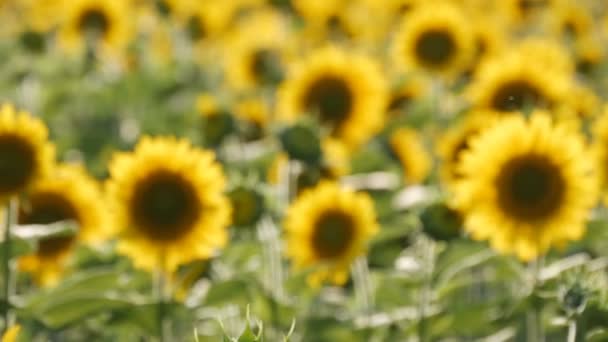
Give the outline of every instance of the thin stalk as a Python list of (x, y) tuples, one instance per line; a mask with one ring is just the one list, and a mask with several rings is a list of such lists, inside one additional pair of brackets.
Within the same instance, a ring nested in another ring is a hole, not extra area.
[(164, 256), (161, 256), (159, 261), (159, 267), (154, 274), (154, 283), (153, 292), (157, 305), (157, 324), (160, 342), (171, 341), (168, 337), (168, 333), (167, 308), (167, 276)]
[(568, 333), (567, 342), (576, 342), (577, 326), (577, 324), (576, 319), (571, 319), (569, 322), (568, 329)]
[(424, 238), (423, 239), (421, 246), (423, 254), (422, 256), (422, 260), (424, 267), (424, 277), (421, 289), (418, 312), (418, 324), (417, 328), (418, 338), (419, 342), (425, 342), (429, 341), (427, 321), (426, 317), (427, 315), (427, 309), (430, 304), (432, 292), (432, 277), (434, 272), (435, 262), (435, 246), (434, 241)]
[(355, 260), (352, 266), (353, 281), (355, 290), (355, 294), (358, 302), (361, 313), (366, 316), (370, 313), (373, 307), (374, 303), (373, 289), (372, 288), (367, 260), (363, 255)]
[(14, 223), (16, 217), (17, 199), (10, 199), (6, 206), (5, 213), (4, 246), (2, 257), (3, 287), (3, 298), (5, 302), (2, 309), (3, 310), (2, 314), (4, 321), (2, 336), (12, 323), (12, 317), (10, 307), (10, 301), (12, 285), (13, 281), (12, 277), (11, 260), (11, 229)]
[[(532, 342), (545, 342), (545, 337), (543, 323), (543, 305), (542, 301), (533, 303), (533, 309), (528, 312), (526, 320), (527, 330), (527, 341)], [(532, 293), (534, 294), (541, 284), (540, 275), (544, 261), (544, 257), (540, 256), (538, 259), (531, 263), (529, 269), (531, 273), (532, 281)]]
[(270, 217), (264, 217), (257, 226), (258, 237), (263, 249), (265, 260), (267, 260), (266, 264), (268, 267), (268, 277), (266, 277), (266, 286), (274, 295), (277, 300), (285, 299), (286, 296), (284, 286), (284, 273), (281, 256), (281, 243), (279, 231), (275, 224)]

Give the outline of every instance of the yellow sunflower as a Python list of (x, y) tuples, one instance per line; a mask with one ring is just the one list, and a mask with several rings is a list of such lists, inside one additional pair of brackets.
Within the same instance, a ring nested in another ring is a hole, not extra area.
[(502, 54), (489, 59), (480, 65), (467, 92), (467, 96), (476, 107), (504, 112), (520, 111), (531, 108), (548, 108), (567, 98), (572, 85), (573, 67), (571, 62), (560, 49), (551, 44), (543, 44), (539, 42), (539, 46), (535, 47), (531, 44), (535, 41), (530, 41), (523, 44), (513, 52)]
[(552, 123), (548, 113), (535, 111), (528, 120), (521, 116), (507, 116), (472, 141), (470, 150), (464, 153), (459, 170), (464, 178), (455, 186), (456, 205), (465, 213), (465, 228), (475, 240), (487, 240), (499, 252), (516, 254), (521, 260), (530, 261), (545, 253), (552, 246), (563, 247), (567, 242), (581, 239), (585, 231), (585, 223), (591, 209), (596, 203), (597, 182), (593, 162), (585, 147), (584, 138), (566, 125)]
[(54, 0), (20, 0), (19, 5), (24, 13), (28, 28), (37, 32), (48, 32), (58, 24), (61, 17), (62, 1)]
[(308, 279), (311, 284), (317, 286), (327, 281), (337, 284), (344, 284), (348, 277), (350, 264), (358, 256), (365, 253), (369, 240), (377, 233), (379, 229), (372, 201), (368, 195), (341, 188), (335, 183), (323, 182), (314, 188), (304, 191), (287, 210), (284, 226), (287, 233), (287, 247), (286, 252), (296, 270), (319, 265), (319, 270), (313, 273)]
[(382, 128), (384, 121), (384, 113), (387, 101), (387, 88), (385, 80), (379, 68), (371, 59), (358, 55), (352, 55), (340, 49), (333, 47), (329, 47), (313, 52), (309, 58), (293, 66), (286, 79), (279, 88), (276, 111), (280, 119), (287, 121), (293, 121), (302, 115), (307, 114), (312, 115), (331, 130), (331, 136), (341, 140), (350, 148), (354, 149), (369, 139)]
[(292, 0), (291, 3), (298, 14), (305, 19), (307, 25), (314, 25), (312, 26), (324, 25), (333, 17), (337, 15), (347, 2), (344, 0)]
[(321, 147), (323, 155), (323, 160), (322, 171), (324, 178), (336, 180), (350, 173), (351, 169), (351, 154), (347, 147), (343, 143), (338, 140), (327, 138), (321, 142)]
[(440, 138), (437, 147), (437, 153), (441, 160), (440, 175), (443, 185), (449, 188), (461, 176), (458, 171), (458, 167), (463, 153), (469, 149), (472, 138), (478, 135), (484, 130), (490, 126), (497, 116), (495, 113), (483, 111), (471, 113), (444, 132)]
[(195, 148), (187, 141), (169, 137), (150, 138), (145, 136), (131, 153), (119, 153), (113, 158), (109, 167), (111, 178), (106, 186), (112, 206), (114, 221), (118, 229), (119, 240), (118, 251), (132, 258), (135, 266), (149, 270), (161, 268), (168, 272), (175, 270), (178, 265), (198, 259), (205, 259), (213, 256), (216, 251), (227, 243), (227, 227), (230, 223), (231, 211), (229, 201), (224, 194), (225, 180), (221, 166), (216, 161), (212, 152)]
[(279, 185), (283, 181), (284, 181), (283, 177), (284, 175), (282, 174), (284, 169), (289, 162), (289, 158), (287, 153), (281, 152), (276, 155), (272, 160), (268, 166), (266, 173), (266, 180), (269, 184), (274, 185)]
[(503, 14), (510, 23), (512, 27), (517, 28), (522, 24), (536, 23), (535, 19), (538, 19), (550, 6), (550, 0), (501, 0), (497, 2), (500, 7), (499, 9), (499, 13)]
[(64, 3), (65, 18), (60, 28), (59, 37), (60, 42), (67, 51), (74, 52), (81, 52), (88, 48), (93, 48), (104, 54), (116, 54), (122, 52), (130, 42), (133, 34), (131, 15), (135, 13), (130, 6), (130, 2), (121, 0), (73, 0)]
[(287, 45), (295, 41), (290, 35), (288, 23), (283, 15), (277, 11), (267, 10), (262, 10), (253, 13), (240, 21), (232, 37), (225, 46), (226, 67), (225, 68), (227, 79), (237, 90), (254, 90), (260, 87), (278, 84), (282, 79), (286, 62), (288, 60), (290, 47)]
[(408, 105), (428, 95), (431, 89), (429, 82), (422, 78), (410, 78), (398, 84), (391, 92), (390, 99), (387, 105), (387, 111), (390, 117), (395, 117), (404, 113), (404, 111)]
[(401, 71), (408, 72), (418, 68), (435, 73), (450, 75), (457, 74), (467, 67), (475, 51), (474, 35), (468, 19), (458, 8), (446, 2), (441, 2), (417, 7), (404, 17), (399, 29), (394, 38), (391, 52), (393, 65)]
[(270, 110), (268, 105), (263, 98), (257, 97), (251, 97), (249, 98), (245, 98), (236, 103), (234, 111), (236, 116), (243, 120), (253, 124), (260, 128), (264, 128), (269, 124), (270, 118)]
[(551, 17), (549, 15), (549, 28), (555, 36), (571, 39), (577, 39), (588, 34), (593, 28), (593, 18), (591, 14), (584, 5), (570, 1), (559, 1), (554, 4)]
[(208, 93), (204, 93), (199, 95), (196, 101), (196, 108), (203, 118), (203, 132), (205, 144), (212, 146), (219, 145), (224, 139), (224, 138), (234, 130), (234, 119), (232, 113), (228, 110), (227, 106), (223, 103), (223, 99)]
[(376, 11), (381, 13), (383, 12), (393, 17), (399, 17), (410, 13), (414, 9), (419, 6), (424, 4), (424, 0), (361, 0)]
[(588, 87), (581, 84), (578, 84), (572, 87), (571, 94), (556, 110), (557, 111), (556, 115), (557, 117), (585, 119), (586, 118), (594, 118), (602, 109), (601, 105), (602, 101), (594, 91)]
[(432, 160), (423, 143), (422, 139), (415, 130), (407, 128), (400, 128), (391, 134), (390, 141), (390, 145), (393, 151), (398, 158), (403, 169), (405, 184), (414, 184), (421, 183), (425, 180), (429, 173), (432, 165)]
[(0, 342), (17, 342), (20, 335), (21, 330), (21, 326), (17, 324), (11, 326), (11, 327), (7, 329), (0, 340)]
[(226, 31), (229, 26), (237, 8), (233, 2), (229, 1), (207, 0), (205, 1), (187, 0), (174, 1), (174, 17), (178, 24), (183, 28), (190, 39), (195, 42), (199, 42), (210, 39), (217, 38)]
[(28, 189), (33, 183), (47, 174), (54, 159), (54, 147), (48, 140), (48, 131), (43, 122), (33, 117), (28, 112), (16, 111), (11, 105), (5, 104), (0, 107), (0, 202), (1, 202)]
[[(351, 172), (351, 153), (345, 145), (339, 140), (328, 138), (321, 140), (321, 148), (323, 156), (321, 164), (317, 166), (311, 167), (311, 170), (302, 170), (297, 181), (298, 185), (298, 192), (302, 191), (304, 187), (309, 187), (321, 180), (330, 180), (335, 181)], [(276, 185), (287, 180), (283, 178), (287, 176), (285, 171), (290, 159), (286, 153), (278, 153), (271, 162), (268, 168), (266, 177), (269, 184)]]
[(510, 51), (506, 52), (519, 57), (527, 58), (542, 67), (548, 72), (571, 76), (575, 69), (575, 65), (568, 50), (559, 41), (551, 39), (534, 37), (529, 37), (520, 41), (510, 48)]
[(474, 29), (476, 51), (473, 61), (473, 69), (484, 59), (498, 55), (506, 49), (510, 44), (506, 28), (493, 16), (484, 15), (482, 16), (477, 16), (473, 21), (473, 31)]
[(584, 74), (589, 74), (605, 60), (606, 54), (606, 49), (601, 39), (591, 34), (580, 37), (580, 38), (575, 41), (574, 49), (576, 60), (576, 68), (579, 73)]
[(46, 238), (38, 241), (38, 248), (36, 253), (19, 259), (20, 270), (34, 274), (35, 281), (44, 286), (51, 286), (57, 283), (63, 272), (66, 260), (78, 240), (90, 244), (102, 241), (109, 236), (109, 223), (105, 203), (102, 199), (101, 187), (94, 179), (90, 177), (82, 167), (71, 165), (63, 165), (56, 168), (51, 175), (35, 183), (34, 187), (29, 191), (21, 204), (18, 219), (19, 224), (47, 224), (67, 220), (74, 220), (78, 225), (78, 232), (74, 236)]

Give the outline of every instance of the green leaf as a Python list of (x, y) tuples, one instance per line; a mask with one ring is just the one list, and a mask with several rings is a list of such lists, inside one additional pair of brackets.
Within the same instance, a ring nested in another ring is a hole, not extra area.
[(214, 283), (208, 292), (204, 301), (206, 306), (215, 306), (227, 303), (233, 303), (239, 299), (247, 302), (248, 298), (248, 284), (244, 280), (235, 279)]
[(70, 298), (64, 301), (58, 301), (39, 314), (42, 322), (46, 325), (52, 328), (60, 328), (77, 323), (90, 317), (97, 314), (119, 309), (124, 309), (130, 307), (131, 303), (127, 301), (118, 299), (100, 296), (94, 296), (84, 297)]
[(120, 288), (119, 274), (114, 271), (105, 269), (103, 270), (95, 270), (83, 271), (67, 279), (62, 283), (56, 287), (48, 290), (42, 291), (28, 298), (24, 306), (20, 313), (25, 316), (36, 316), (41, 313), (66, 300), (92, 296), (102, 296), (109, 290), (116, 290)]
[[(244, 331), (238, 339), (239, 342), (260, 342), (262, 341), (261, 337), (263, 332), (263, 322), (253, 322), (250, 315), (250, 308), (248, 304), (246, 312), (246, 326)], [(257, 334), (254, 333), (253, 329), (254, 324), (257, 325)]]
[[(12, 238), (10, 242), (10, 250), (11, 248), (10, 257), (11, 259), (17, 257), (34, 253), (36, 249), (35, 244), (31, 241), (26, 240), (18, 238)], [(0, 255), (2, 255), (5, 247), (5, 242), (0, 242)]]

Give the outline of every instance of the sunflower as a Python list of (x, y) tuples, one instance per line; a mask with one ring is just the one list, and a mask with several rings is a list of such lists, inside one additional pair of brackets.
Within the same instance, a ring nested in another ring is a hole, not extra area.
[(599, 38), (591, 34), (583, 36), (576, 40), (574, 46), (576, 61), (576, 70), (580, 73), (586, 75), (591, 74), (593, 70), (599, 66), (605, 59), (606, 51), (604, 46)]
[(583, 5), (568, 1), (558, 1), (553, 7), (552, 15), (549, 18), (550, 29), (556, 36), (571, 39), (577, 39), (588, 34), (593, 28), (593, 18), (590, 12)]
[(559, 108), (556, 108), (557, 113), (557, 117), (571, 117), (581, 119), (596, 117), (595, 116), (601, 109), (601, 100), (595, 92), (590, 88), (581, 84), (578, 84), (572, 87), (571, 94)]
[(293, 38), (290, 38), (288, 24), (283, 16), (278, 11), (262, 10), (253, 13), (240, 21), (230, 41), (225, 46), (225, 55), (227, 62), (225, 70), (228, 81), (238, 90), (254, 90), (259, 87), (275, 85), (281, 81), (283, 77), (285, 63), (288, 58), (289, 50), (288, 43), (293, 42)]
[(227, 233), (226, 228), (229, 224), (231, 212), (229, 200), (224, 194), (225, 180), (221, 166), (214, 160), (215, 156), (212, 152), (195, 148), (189, 142), (171, 137), (163, 137), (155, 138), (145, 137), (137, 145), (132, 153), (119, 153), (113, 158), (109, 167), (111, 178), (107, 184), (107, 188), (120, 238), (118, 248), (119, 252), (131, 257), (137, 267), (150, 270), (160, 267), (171, 273), (178, 265), (198, 259), (208, 258), (227, 243)]
[(296, 269), (301, 269), (314, 266), (320, 266), (319, 270), (310, 275), (308, 279), (312, 285), (319, 285), (327, 280), (336, 284), (343, 284), (347, 280), (349, 266), (356, 257), (365, 253), (368, 242), (379, 230), (373, 203), (368, 195), (341, 188), (336, 183), (324, 182), (314, 188), (304, 191), (287, 210), (284, 226), (287, 233), (287, 254)]
[(393, 15), (395, 14), (381, 4), (375, 4), (370, 1), (347, 1), (340, 11), (329, 18), (322, 30), (320, 30), (321, 36), (321, 42), (329, 38), (338, 41), (342, 41), (346, 40), (361, 47), (372, 47), (383, 41), (386, 37), (393, 24)]
[(490, 126), (497, 116), (494, 112), (478, 111), (469, 114), (447, 130), (440, 138), (437, 147), (437, 153), (441, 160), (440, 175), (443, 185), (449, 188), (461, 176), (458, 171), (458, 167), (463, 153), (469, 149), (472, 138), (478, 135), (484, 130)]
[(313, 115), (323, 124), (330, 128), (332, 137), (339, 139), (346, 143), (349, 148), (355, 148), (366, 141), (382, 128), (387, 100), (387, 88), (384, 77), (376, 64), (369, 58), (357, 55), (353, 55), (334, 47), (329, 47), (313, 52), (310, 57), (294, 66), (278, 90), (277, 111), (280, 120), (292, 121), (304, 114)]
[(21, 326), (17, 324), (16, 324), (9, 327), (2, 336), (0, 340), (2, 342), (15, 342), (19, 341), (20, 334), (21, 330)]
[(78, 240), (90, 244), (102, 241), (109, 236), (109, 225), (106, 207), (102, 198), (100, 185), (90, 177), (82, 167), (71, 165), (63, 165), (56, 168), (52, 175), (37, 182), (33, 188), (27, 192), (25, 199), (21, 204), (18, 219), (19, 224), (48, 224), (60, 221), (69, 220), (75, 221), (79, 228), (77, 235), (46, 238), (38, 241), (38, 248), (36, 254), (25, 256), (19, 260), (20, 269), (33, 274), (37, 282), (44, 286), (54, 285), (59, 280), (65, 266), (66, 260)]
[[(351, 169), (351, 152), (340, 140), (326, 138), (321, 141), (320, 147), (321, 147), (322, 158), (320, 164), (316, 165), (308, 165), (297, 173), (296, 185), (298, 193), (317, 184), (321, 180), (332, 181), (336, 181), (350, 173)], [(287, 177), (286, 171), (289, 161), (289, 157), (287, 153), (281, 153), (276, 155), (269, 165), (266, 176), (268, 184), (277, 185), (288, 180), (284, 178)]]
[(517, 25), (532, 23), (549, 8), (550, 2), (552, 0), (502, 0), (497, 2), (501, 6), (498, 11), (503, 14), (513, 27), (518, 27)]
[(391, 16), (398, 17), (408, 14), (417, 7), (425, 3), (423, 0), (361, 0), (366, 4), (378, 12), (383, 12), (387, 13)]
[(178, 1), (174, 1), (174, 17), (177, 22), (184, 30), (192, 42), (199, 42), (218, 37), (226, 31), (230, 24), (235, 14), (236, 7), (234, 3), (230, 1), (187, 1), (182, 0)]
[(429, 174), (431, 168), (432, 162), (431, 158), (424, 146), (421, 138), (416, 131), (408, 128), (400, 128), (393, 132), (390, 137), (390, 145), (394, 153), (398, 158), (403, 169), (405, 183), (410, 184), (415, 184), (423, 182)]
[(391, 92), (387, 107), (387, 111), (390, 118), (396, 117), (404, 113), (404, 110), (413, 102), (420, 99), (429, 94), (430, 90), (430, 86), (426, 80), (421, 78), (412, 78), (404, 81), (397, 85)]
[(234, 118), (232, 114), (222, 102), (219, 98), (208, 93), (204, 93), (199, 95), (196, 101), (196, 108), (203, 118), (203, 133), (206, 145), (211, 146), (216, 146), (222, 143), (225, 138), (234, 131), (235, 125)]
[(19, 5), (24, 13), (28, 28), (36, 32), (48, 32), (58, 24), (61, 16), (61, 1), (53, 0), (21, 0), (18, 5)]
[(238, 118), (251, 123), (255, 125), (260, 128), (266, 127), (270, 121), (270, 109), (267, 103), (265, 103), (264, 99), (260, 97), (246, 97), (241, 100), (235, 104), (235, 114)]
[(333, 17), (337, 16), (347, 2), (344, 0), (292, 0), (291, 3), (298, 14), (305, 19), (307, 25), (311, 25), (315, 26), (324, 25)]
[(3, 201), (28, 189), (33, 183), (47, 174), (54, 158), (54, 146), (48, 142), (48, 132), (46, 126), (39, 120), (33, 117), (28, 112), (16, 111), (11, 105), (5, 104), (0, 107), (0, 201)]
[(503, 52), (509, 44), (509, 41), (506, 29), (494, 16), (477, 16), (473, 21), (473, 27), (475, 38), (475, 54), (472, 67), (475, 68), (482, 60), (496, 56)]
[(552, 246), (564, 246), (567, 242), (581, 239), (585, 231), (585, 222), (591, 208), (595, 205), (597, 183), (592, 161), (585, 146), (583, 137), (566, 125), (552, 123), (551, 119), (546, 112), (534, 111), (529, 120), (521, 116), (507, 116), (472, 141), (470, 150), (463, 155), (460, 171), (464, 177), (455, 187), (456, 204), (465, 214), (465, 228), (475, 240), (487, 240), (499, 252), (516, 254), (521, 260), (530, 261), (545, 253)]
[(323, 156), (322, 169), (321, 169), (323, 178), (328, 179), (336, 180), (350, 173), (351, 169), (351, 154), (347, 147), (339, 140), (329, 138), (325, 138), (321, 143), (321, 148)]
[(60, 42), (67, 51), (75, 51), (79, 52), (89, 48), (99, 49), (102, 54), (116, 54), (122, 52), (130, 42), (133, 32), (130, 19), (132, 11), (128, 1), (116, 0), (76, 0), (64, 2), (65, 19), (61, 26), (59, 36)]
[(282, 152), (277, 154), (270, 162), (266, 171), (266, 183), (273, 185), (278, 185), (284, 181), (284, 176), (283, 171), (289, 162), (289, 158), (286, 152)]
[(475, 48), (473, 32), (467, 19), (459, 9), (447, 3), (418, 6), (404, 18), (394, 39), (391, 52), (393, 65), (402, 71), (408, 71), (418, 68), (432, 72), (450, 75), (455, 75), (462, 71), (472, 59)]
[[(524, 43), (514, 51), (496, 56), (485, 61), (478, 69), (466, 94), (476, 107), (503, 112), (521, 111), (530, 108), (548, 108), (566, 98), (572, 85), (573, 65), (560, 48), (555, 45), (531, 40)], [(538, 42), (538, 46), (534, 47), (533, 42)]]
[(260, 97), (248, 97), (244, 98), (234, 105), (234, 114), (239, 120), (240, 135), (244, 141), (249, 141), (258, 140), (264, 137), (264, 133), (270, 121), (270, 109), (268, 104)]

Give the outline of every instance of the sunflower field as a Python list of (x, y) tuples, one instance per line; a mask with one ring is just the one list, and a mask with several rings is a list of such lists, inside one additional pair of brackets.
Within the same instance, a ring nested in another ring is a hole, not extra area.
[(0, 341), (313, 342), (495, 342), (608, 341), (608, 0), (0, 0), (0, 309)]

